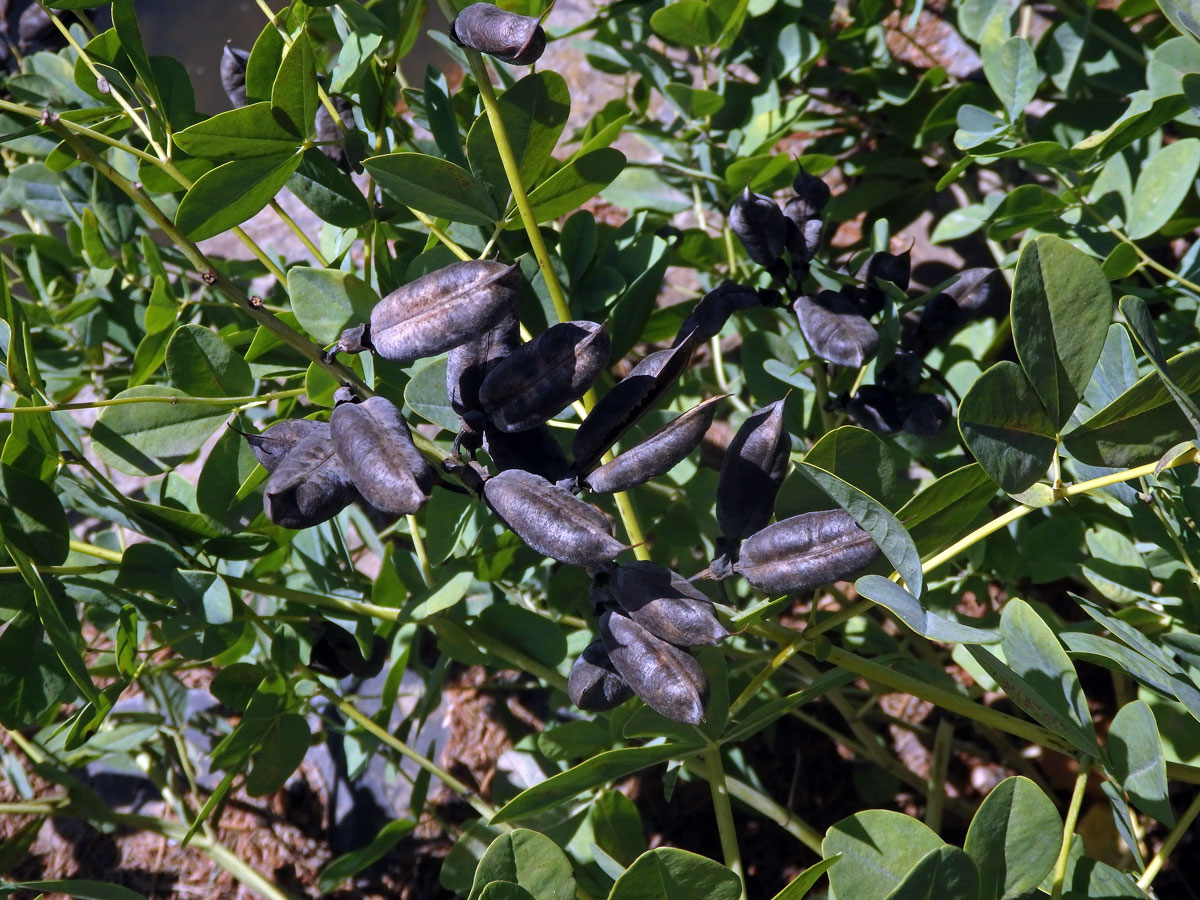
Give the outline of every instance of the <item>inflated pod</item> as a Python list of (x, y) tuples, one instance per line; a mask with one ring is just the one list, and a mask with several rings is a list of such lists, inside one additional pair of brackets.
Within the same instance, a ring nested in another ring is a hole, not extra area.
[(309, 667), (320, 673), (339, 679), (351, 676), (369, 678), (379, 674), (387, 657), (387, 642), (378, 635), (374, 636), (370, 658), (364, 657), (360, 646), (353, 634), (336, 624), (324, 619), (319, 619), (309, 624), (309, 634), (311, 649)]
[(651, 409), (676, 382), (686, 368), (691, 356), (691, 346), (679, 345), (671, 349), (653, 352), (641, 360), (630, 372), (598, 401), (576, 431), (572, 443), (572, 452), (576, 473), (585, 473), (592, 468), (609, 448)]
[(897, 255), (886, 251), (880, 251), (870, 255), (864, 263), (858, 274), (859, 279), (869, 285), (877, 285), (881, 281), (889, 281), (902, 290), (907, 290), (911, 277), (911, 255), (908, 251)]
[(529, 546), (543, 555), (562, 562), (595, 569), (611, 561), (626, 548), (612, 536), (610, 523), (602, 512), (540, 476), (513, 468), (488, 479), (483, 488), (485, 499), (500, 519)]
[(785, 246), (788, 230), (786, 218), (774, 201), (769, 197), (751, 192), (748, 186), (734, 203), (729, 212), (729, 224), (732, 231), (740, 240), (753, 261), (764, 266), (771, 266), (781, 255)]
[(488, 372), (501, 360), (520, 346), (520, 326), (515, 305), (483, 334), (451, 349), (447, 357), (446, 383), (448, 396), (451, 406), (458, 415), (466, 417), (475, 412), (483, 413), (479, 398), (479, 389)]
[(523, 431), (548, 421), (584, 394), (608, 364), (611, 348), (609, 336), (604, 325), (588, 321), (573, 321), (555, 325), (502, 359), (488, 372), (479, 389), (479, 399), (490, 422), (503, 431)]
[(572, 702), (581, 710), (599, 712), (611, 709), (633, 696), (633, 690), (613, 666), (603, 642), (599, 637), (590, 642), (573, 664), (568, 678), (567, 693)]
[(802, 210), (798, 208), (797, 200), (793, 199), (785, 205), (784, 212), (787, 219), (787, 227), (786, 246), (791, 257), (794, 267), (807, 266), (819, 249), (821, 237), (824, 226), (823, 220), (818, 217), (806, 218), (802, 216)]
[(927, 300), (914, 327), (909, 327), (902, 336), (904, 344), (922, 355), (945, 341), (972, 320), (989, 315), (1003, 316), (1007, 312), (1012, 290), (994, 267), (978, 267), (961, 271), (956, 282)]
[(685, 651), (655, 636), (627, 616), (614, 610), (605, 610), (600, 617), (600, 634), (613, 666), (629, 685), (637, 696), (658, 713), (676, 722), (698, 724), (704, 721), (704, 707), (708, 690), (707, 679), (697, 660)]
[(548, 426), (542, 424), (526, 431), (509, 433), (488, 425), (483, 432), (483, 446), (490, 456), (498, 471), (520, 469), (540, 476), (551, 482), (557, 482), (567, 476), (570, 469), (565, 453)]
[(791, 448), (783, 417), (785, 400), (779, 400), (757, 411), (747, 418), (728, 446), (718, 480), (716, 511), (718, 523), (725, 537), (735, 543), (762, 528), (771, 518), (776, 496), (786, 474)]
[(797, 211), (803, 211), (805, 218), (813, 218), (819, 216), (821, 212), (831, 197), (830, 187), (819, 177), (808, 173), (801, 165), (799, 171), (793, 182), (793, 189), (797, 196), (793, 199), (798, 203)]
[(492, 261), (469, 260), (455, 263), (421, 277), (391, 292), (373, 308), (369, 322), (346, 330), (334, 350), (355, 353), (368, 349), (389, 360), (407, 364), (423, 357), (433, 356), (483, 335), (513, 309), (522, 279), (519, 268)]
[(879, 337), (871, 323), (860, 314), (854, 302), (840, 293), (826, 290), (821, 292), (814, 298), (802, 296), (795, 301), (793, 307), (806, 340), (817, 357), (839, 365), (855, 368), (863, 366), (876, 355), (879, 345)]
[(779, 304), (779, 294), (775, 291), (753, 288), (727, 281), (707, 293), (696, 305), (683, 322), (672, 345), (678, 346), (689, 340), (693, 347), (709, 340), (720, 332), (728, 319), (734, 312), (759, 306), (775, 306)]
[(865, 385), (858, 388), (854, 396), (844, 400), (844, 407), (859, 425), (880, 434), (889, 434), (899, 431), (903, 428), (905, 412), (903, 402), (891, 391), (879, 385)]
[(384, 397), (375, 396), (361, 403), (342, 403), (334, 409), (330, 421), (332, 443), (347, 473), (364, 498), (378, 509), (396, 515), (411, 515), (427, 502), (437, 475), (413, 443), (411, 433), (398, 408)]
[(907, 398), (903, 406), (904, 417), (902, 426), (904, 431), (920, 436), (932, 437), (940, 433), (952, 417), (949, 403), (943, 396), (929, 393), (917, 393)]
[(319, 524), (331, 518), (356, 499), (359, 495), (332, 443), (329, 431), (314, 429), (295, 444), (279, 463), (266, 482), (264, 493), (264, 510), (269, 520), (286, 528), (300, 529)]
[(590, 473), (581, 482), (590, 491), (608, 493), (622, 492), (667, 473), (698, 446), (711, 425), (715, 412), (715, 403), (725, 397), (721, 395), (703, 402), (660, 428), (644, 440)]
[(451, 24), (450, 37), (458, 45), (487, 54), (514, 65), (530, 65), (542, 55), (546, 44), (546, 36), (537, 18), (523, 16), (502, 9), (490, 3), (478, 2), (463, 9)]
[(889, 363), (876, 373), (876, 384), (885, 389), (902, 396), (913, 393), (920, 385), (922, 381), (923, 358), (910, 350), (901, 349), (896, 351)]
[(648, 561), (636, 561), (628, 565), (617, 566), (613, 571), (600, 573), (594, 579), (600, 590), (635, 622), (656, 636), (680, 647), (716, 644), (730, 635), (716, 617), (712, 603), (683, 577), (668, 569)]
[(252, 449), (258, 461), (268, 473), (273, 473), (296, 444), (313, 432), (321, 432), (328, 438), (329, 424), (309, 419), (291, 419), (277, 422), (260, 434), (240, 432)]
[(246, 90), (246, 72), (249, 55), (247, 51), (235, 48), (227, 41), (223, 48), (219, 71), (220, 82), (232, 105), (236, 108), (246, 106), (248, 101)]
[(843, 509), (807, 513), (782, 520), (754, 534), (743, 543), (734, 569), (756, 587), (768, 593), (806, 592), (828, 583), (847, 579), (879, 558), (880, 550), (872, 538)]

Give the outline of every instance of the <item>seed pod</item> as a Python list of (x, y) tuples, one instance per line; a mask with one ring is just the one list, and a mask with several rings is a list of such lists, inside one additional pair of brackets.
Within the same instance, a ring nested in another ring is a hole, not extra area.
[(619, 605), (630, 618), (656, 636), (680, 647), (716, 644), (729, 635), (717, 619), (711, 602), (685, 579), (673, 571), (648, 561), (637, 561), (628, 565), (617, 566), (613, 572), (598, 574), (595, 582), (609, 599)]
[(858, 279), (869, 285), (876, 285), (880, 280), (891, 282), (903, 291), (908, 289), (911, 276), (911, 255), (908, 251), (897, 255), (883, 250), (870, 255), (859, 270)]
[(608, 363), (611, 347), (606, 327), (593, 322), (574, 321), (554, 325), (533, 340), (519, 347), (490, 370), (479, 389), (479, 399), (491, 423), (504, 431), (522, 431), (546, 422), (584, 394)]
[(597, 712), (608, 710), (619, 705), (633, 695), (633, 691), (614, 667), (600, 638), (596, 638), (588, 644), (572, 666), (568, 679), (567, 692), (570, 699), (581, 710)]
[(594, 492), (614, 493), (625, 491), (668, 472), (698, 446), (711, 425), (715, 412), (715, 403), (728, 395), (721, 395), (702, 402), (665, 425), (641, 442), (592, 472), (582, 481), (587, 489)]
[(741, 241), (751, 259), (760, 265), (771, 266), (780, 256), (783, 251), (787, 237), (787, 221), (777, 205), (770, 197), (753, 193), (746, 187), (743, 193), (734, 203), (729, 212), (729, 226)]
[(277, 422), (260, 434), (241, 433), (251, 447), (258, 461), (268, 473), (273, 473), (296, 444), (314, 431), (320, 431), (328, 440), (329, 428), (327, 423), (306, 419), (291, 419)]
[(703, 297), (684, 320), (672, 346), (679, 346), (691, 336), (691, 342), (693, 347), (709, 340), (720, 332), (728, 319), (734, 312), (758, 306), (773, 306), (778, 304), (779, 296), (775, 291), (756, 289), (727, 281), (719, 285)]
[(787, 219), (787, 231), (786, 246), (792, 258), (793, 267), (806, 267), (819, 250), (821, 236), (824, 224), (819, 217), (805, 218), (802, 214), (803, 210), (798, 205), (798, 201), (794, 199), (785, 204), (784, 212)]
[(833, 291), (821, 291), (816, 298), (801, 296), (795, 302), (793, 307), (805, 338), (815, 354), (820, 358), (836, 364), (854, 368), (860, 367), (874, 357), (878, 350), (879, 342), (878, 334), (869, 321), (860, 315), (853, 301), (841, 294)]
[(951, 409), (946, 399), (939, 395), (928, 393), (917, 393), (906, 399), (904, 407), (903, 431), (920, 436), (934, 437), (943, 430), (951, 417)]
[(332, 443), (350, 478), (366, 500), (378, 509), (397, 515), (412, 515), (427, 501), (436, 478), (435, 472), (414, 445), (409, 429), (395, 405), (383, 397), (377, 396), (360, 403), (342, 403), (333, 410), (330, 422)]
[(791, 203), (796, 202), (798, 212), (803, 211), (805, 219), (817, 218), (831, 197), (830, 187), (820, 178), (808, 173), (801, 165), (799, 171), (793, 182), (793, 188), (797, 196)]
[(870, 536), (843, 510), (830, 510), (807, 513), (782, 520), (756, 533), (744, 542), (734, 569), (756, 587), (768, 593), (806, 592), (828, 583), (847, 579), (879, 558), (880, 550)]
[(883, 369), (876, 374), (876, 384), (900, 396), (911, 394), (918, 388), (922, 380), (923, 359), (917, 354), (907, 350), (897, 350), (893, 357)]
[(704, 707), (708, 690), (707, 678), (699, 664), (690, 654), (658, 638), (626, 616), (613, 610), (607, 610), (600, 615), (600, 634), (614, 668), (620, 673), (636, 695), (658, 713), (676, 722), (698, 724), (704, 721)]
[(309, 625), (311, 648), (309, 667), (318, 672), (340, 679), (353, 675), (360, 678), (369, 678), (379, 674), (387, 655), (387, 644), (381, 636), (374, 636), (370, 658), (365, 658), (359, 645), (353, 634), (336, 624), (320, 618)]
[(955, 283), (931, 298), (925, 303), (915, 327), (906, 322), (901, 324), (908, 326), (902, 334), (903, 344), (923, 355), (942, 343), (972, 320), (989, 315), (1002, 316), (1007, 313), (1012, 291), (995, 268), (981, 267), (963, 270)]
[(612, 536), (610, 524), (602, 512), (538, 475), (512, 468), (487, 480), (483, 489), (488, 504), (501, 520), (529, 546), (543, 555), (558, 561), (595, 569), (612, 560), (626, 548)]
[(346, 173), (362, 171), (361, 161), (364, 155), (360, 137), (356, 130), (352, 103), (338, 94), (330, 94), (330, 100), (338, 114), (337, 123), (323, 104), (318, 105), (314, 121), (314, 132), (316, 141), (320, 142), (319, 150)]
[(552, 482), (557, 482), (567, 476), (570, 466), (563, 450), (548, 426), (543, 424), (526, 431), (509, 433), (488, 425), (484, 430), (483, 445), (499, 472), (517, 468), (538, 475)]
[(516, 65), (530, 65), (540, 57), (545, 49), (546, 37), (538, 19), (509, 12), (489, 3), (477, 2), (463, 9), (451, 24), (450, 37), (458, 45), (494, 56), (503, 61)]
[(786, 473), (791, 447), (783, 418), (785, 400), (779, 400), (757, 411), (747, 418), (730, 443), (723, 461), (718, 483), (716, 512), (718, 523), (725, 537), (734, 544), (763, 527), (771, 517), (776, 495)]
[(237, 108), (246, 106), (248, 102), (246, 90), (246, 71), (249, 55), (247, 51), (234, 48), (228, 40), (223, 48), (219, 74), (222, 86), (233, 107)]
[(520, 346), (519, 322), (515, 307), (502, 316), (494, 326), (485, 333), (450, 350), (447, 359), (446, 383), (448, 396), (452, 407), (457, 414), (465, 417), (474, 411), (483, 412), (479, 399), (479, 388), (489, 371), (501, 360)]
[(496, 325), (514, 306), (521, 281), (520, 268), (496, 262), (470, 260), (455, 263), (421, 277), (389, 294), (373, 308), (369, 323), (346, 330), (332, 353), (341, 351), (355, 353), (368, 348), (386, 359), (406, 364), (423, 357), (436, 355), (480, 336)]
[(691, 356), (691, 346), (682, 344), (670, 349), (651, 353), (642, 360), (595, 405), (575, 433), (572, 443), (575, 471), (581, 474), (590, 470), (606, 451), (614, 445), (626, 431), (639, 421), (675, 383), (687, 366)]
[(269, 521), (288, 528), (299, 529), (319, 524), (334, 516), (359, 495), (330, 440), (330, 434), (323, 429), (314, 429), (293, 446), (268, 478), (264, 491), (264, 509)]
[(859, 388), (853, 397), (845, 400), (843, 405), (859, 425), (881, 434), (890, 434), (902, 429), (904, 420), (904, 410), (900, 400), (889, 389), (876, 385), (864, 385)]

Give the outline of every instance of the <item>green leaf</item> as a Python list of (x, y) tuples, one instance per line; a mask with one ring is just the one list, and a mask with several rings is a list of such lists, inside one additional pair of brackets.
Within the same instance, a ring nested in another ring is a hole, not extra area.
[(944, 846), (928, 851), (888, 896), (887, 900), (960, 900), (974, 900), (978, 897), (979, 879), (976, 868), (970, 857), (957, 847)]
[[(694, 88), (688, 85), (672, 82), (665, 86), (664, 93), (680, 110), (687, 118), (702, 120), (720, 111), (724, 105), (725, 99), (723, 95), (715, 91)], [(788, 160), (789, 167), (795, 167), (790, 158), (782, 157)]]
[(1019, 258), (1014, 282), (1011, 315), (1014, 344), (1023, 368), (1055, 427), (1060, 427), (1071, 415), (1079, 401), (1098, 361), (1112, 316), (1112, 295), (1099, 263), (1063, 239), (1046, 235), (1026, 245)]
[(922, 556), (946, 547), (963, 535), (996, 494), (995, 484), (978, 463), (973, 463), (942, 476), (924, 488), (905, 504), (896, 514), (897, 519), (905, 526)]
[(468, 224), (492, 225), (498, 217), (496, 206), (488, 190), (466, 170), (446, 160), (418, 153), (402, 152), (365, 159), (363, 164), (382, 189), (402, 204), (430, 215)]
[(700, 897), (709, 900), (736, 900), (741, 894), (741, 881), (736, 874), (712, 860), (687, 851), (671, 848), (660, 848), (643, 853), (616, 881), (607, 900), (695, 900)]
[(8, 622), (0, 637), (0, 725), (8, 729), (22, 729), (33, 725), (55, 705), (73, 696), (72, 683), (52, 645), (46, 640), (44, 630), (36, 616), (29, 612), (22, 612)]
[(415, 413), (428, 421), (438, 425), (451, 432), (457, 432), (463, 421), (450, 405), (446, 389), (446, 372), (447, 364), (445, 356), (439, 356), (416, 369), (404, 390), (405, 403)]
[(1119, 308), (1140, 348), (1148, 357), (1165, 386), (1188, 421), (1196, 438), (1200, 438), (1200, 410), (1187, 394), (1174, 382), (1167, 367), (1167, 361), (1157, 337), (1151, 316), (1144, 300), (1134, 296), (1125, 296), (1120, 301)]
[(111, 11), (114, 29), (138, 76), (161, 107), (161, 102), (153, 68), (145, 50), (137, 22), (135, 6), (133, 0), (114, 0), (111, 6)]
[[(1154, 461), (1174, 445), (1195, 436), (1191, 425), (1157, 372), (1151, 372), (1090, 418), (1065, 436), (1064, 443), (1071, 455), (1085, 464), (1121, 468), (1133, 467)], [(1166, 361), (1166, 370), (1174, 384), (1195, 403), (1200, 403), (1200, 349), (1193, 348)]]
[(237, 160), (223, 164), (201, 176), (185, 194), (176, 213), (175, 224), (190, 240), (197, 241), (214, 236), (241, 224), (262, 210), (286, 184), (300, 162), (300, 156), (294, 153), (290, 155)]
[[(539, 223), (564, 215), (574, 210), (607, 186), (624, 168), (626, 159), (623, 153), (612, 148), (602, 148), (574, 157), (530, 193), (528, 198), (533, 210), (535, 220)], [(520, 226), (520, 217), (515, 214), (510, 217), (510, 228)]]
[(303, 153), (298, 167), (287, 182), (287, 187), (307, 207), (325, 222), (343, 228), (354, 228), (366, 222), (371, 217), (371, 211), (363, 194), (350, 178), (317, 148), (311, 147)]
[(185, 129), (174, 136), (175, 143), (191, 156), (217, 160), (237, 160), (260, 157), (277, 157), (286, 153), (294, 153), (301, 148), (302, 137), (279, 124), (274, 115), (270, 102), (258, 102), (239, 108), (220, 113)]
[(330, 893), (346, 880), (369, 867), (380, 859), (398, 842), (413, 830), (416, 822), (406, 819), (396, 819), (384, 825), (374, 839), (366, 846), (339, 856), (330, 862), (322, 869), (318, 878), (318, 888), (321, 893)]
[[(0, 882), (0, 890), (21, 889), (45, 893), (60, 893), (82, 900), (147, 900), (144, 895), (119, 885), (84, 880), (68, 879), (19, 882), (12, 883)], [(63, 9), (84, 7), (71, 5), (74, 0), (56, 0), (56, 8)], [(87, 0), (87, 7), (96, 5), (94, 0)]]
[(264, 796), (279, 790), (299, 765), (308, 749), (312, 732), (304, 717), (295, 713), (287, 713), (274, 720), (267, 729), (245, 781), (245, 789), (250, 796)]
[(491, 820), (493, 825), (516, 820), (550, 808), (574, 797), (580, 793), (674, 758), (681, 758), (694, 754), (699, 748), (681, 746), (676, 743), (652, 746), (616, 749), (598, 755), (523, 791), (501, 808)]
[(294, 38), (291, 46), (287, 51), (272, 85), (270, 103), (281, 125), (292, 132), (303, 137), (308, 135), (312, 129), (318, 106), (318, 95), (314, 56), (312, 46), (304, 31), (300, 31)]
[(1001, 361), (980, 375), (962, 399), (959, 409), (959, 428), (965, 442), (986, 473), (1008, 493), (1018, 493), (1028, 488), (1044, 474), (1051, 463), (1056, 446), (1056, 430), (1046, 413), (1028, 378), (1018, 365), (1009, 361)]
[(1185, 34), (1200, 42), (1200, 10), (1196, 9), (1195, 3), (1190, 0), (1157, 0), (1158, 6), (1174, 27), (1183, 34)]
[(1058, 842), (1047, 838), (1061, 832), (1062, 822), (1053, 802), (1035, 783), (1021, 776), (1014, 776), (1006, 779), (990, 791), (972, 819), (964, 845), (965, 851), (974, 861), (979, 873), (980, 889), (979, 900), (1011, 900), (1034, 890), (1053, 866), (1059, 850)]
[(1065, 210), (1068, 206), (1063, 199), (1040, 185), (1028, 184), (1016, 187), (1005, 196), (987, 218), (992, 223), (988, 230), (989, 236), (996, 240), (1007, 239), (1028, 228), (1037, 227)]
[(933, 640), (951, 643), (995, 643), (1000, 641), (1000, 636), (996, 631), (969, 626), (925, 610), (913, 596), (901, 586), (879, 575), (867, 575), (859, 578), (854, 586), (858, 593), (889, 610), (906, 625), (916, 633)]
[(469, 164), (463, 149), (463, 142), (453, 104), (449, 96), (449, 89), (444, 73), (430, 64), (426, 70), (424, 93), (425, 108), (430, 130), (439, 149), (446, 159), (464, 169), (468, 168)]
[(825, 872), (841, 858), (839, 854), (826, 859), (824, 859), (813, 865), (797, 876), (781, 891), (772, 900), (802, 900)]
[(1034, 97), (1042, 78), (1031, 45), (1022, 37), (1011, 37), (1001, 43), (984, 40), (981, 50), (984, 75), (1003, 106), (1010, 122), (1016, 122)]
[(1125, 229), (1130, 239), (1137, 240), (1151, 236), (1168, 222), (1182, 203), (1193, 191), (1193, 183), (1200, 168), (1200, 141), (1195, 138), (1184, 138), (1161, 148), (1146, 161), (1138, 178), (1130, 206), (1126, 216)]
[(246, 69), (246, 91), (249, 101), (269, 101), (275, 78), (280, 69), (286, 46), (280, 29), (284, 24), (284, 14), (278, 14), (275, 21), (267, 22), (252, 46)]
[(229, 416), (228, 407), (195, 402), (175, 402), (176, 399), (191, 400), (184, 392), (162, 386), (146, 385), (123, 391), (115, 399), (140, 398), (162, 398), (164, 402), (142, 402), (104, 407), (92, 429), (92, 439), (97, 455), (102, 462), (128, 474), (139, 475), (159, 475), (164, 469), (156, 460), (171, 466), (195, 452)]
[(917, 819), (897, 812), (873, 809), (863, 811), (844, 819), (830, 827), (821, 845), (822, 856), (828, 859), (839, 853), (842, 857), (829, 871), (830, 887), (838, 897), (856, 900), (883, 900), (926, 853), (944, 846), (944, 842), (930, 829)]
[(633, 801), (620, 791), (610, 790), (602, 793), (591, 806), (588, 816), (595, 842), (608, 856), (627, 868), (648, 849), (640, 813)]
[(519, 885), (539, 900), (572, 900), (575, 896), (575, 881), (570, 861), (559, 847), (551, 839), (540, 833), (526, 829), (517, 829), (494, 839), (479, 864), (468, 900), (478, 900), (486, 886), (493, 882), (509, 882)]
[(168, 376), (173, 384), (184, 392), (196, 397), (234, 397), (247, 396), (252, 392), (254, 381), (248, 365), (222, 338), (207, 328), (197, 325), (183, 325), (174, 332), (166, 349), (166, 363)]
[(896, 466), (887, 445), (874, 433), (856, 426), (841, 426), (823, 435), (804, 456), (804, 461), (832, 473), (858, 488), (882, 504), (887, 504), (891, 499), (894, 489)]
[(368, 285), (356, 276), (339, 270), (294, 265), (288, 270), (287, 285), (293, 311), (300, 326), (317, 341), (326, 346), (339, 339), (343, 330), (355, 324), (369, 321), (372, 309), (381, 301), (378, 294)]
[(479, 894), (478, 900), (539, 900), (532, 893), (519, 885), (508, 881), (495, 881), (488, 884)]
[(708, 46), (717, 42), (722, 30), (722, 24), (716, 13), (705, 0), (677, 0), (657, 10), (650, 16), (650, 24), (655, 33), (670, 43), (693, 47)]
[(1114, 775), (1136, 807), (1169, 827), (1174, 825), (1175, 820), (1169, 801), (1164, 749), (1153, 712), (1146, 703), (1136, 700), (1121, 707), (1112, 721), (1105, 749)]
[(40, 479), (8, 464), (0, 464), (0, 494), (5, 500), (0, 506), (0, 524), (6, 542), (28, 556), (38, 565), (60, 565), (67, 559), (70, 535), (67, 517), (59, 497), (50, 486)]

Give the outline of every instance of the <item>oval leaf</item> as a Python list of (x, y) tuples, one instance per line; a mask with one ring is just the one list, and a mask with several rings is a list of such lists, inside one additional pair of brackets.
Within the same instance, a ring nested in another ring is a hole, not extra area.
[(229, 416), (228, 407), (199, 402), (183, 392), (162, 386), (146, 385), (123, 391), (114, 399), (137, 398), (160, 398), (162, 402), (142, 402), (104, 407), (92, 429), (92, 439), (98, 457), (106, 464), (128, 474), (139, 475), (155, 475), (163, 471), (157, 460), (171, 465), (194, 453)]
[(202, 175), (185, 194), (176, 213), (175, 225), (195, 242), (217, 235), (246, 221), (264, 208), (287, 183), (300, 161), (300, 156), (294, 153), (283, 157), (277, 156), (238, 160), (226, 163)]
[(466, 170), (446, 160), (418, 153), (403, 152), (369, 158), (363, 161), (363, 166), (387, 193), (403, 204), (430, 215), (468, 224), (491, 225), (499, 214), (488, 190)]
[(964, 396), (959, 408), (959, 428), (965, 442), (987, 474), (1008, 493), (1019, 493), (1032, 485), (1049, 468), (1056, 446), (1056, 431), (1024, 371), (1011, 361), (1001, 361), (981, 375)]

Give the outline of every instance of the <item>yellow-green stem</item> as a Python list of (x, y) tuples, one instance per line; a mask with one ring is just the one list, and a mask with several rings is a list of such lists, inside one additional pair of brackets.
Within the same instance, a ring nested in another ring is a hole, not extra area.
[(417, 557), (423, 581), (427, 588), (433, 585), (433, 576), (428, 555), (419, 523), (414, 515), (407, 515), (406, 519), (414, 546), (414, 552)]
[(1053, 870), (1051, 900), (1062, 900), (1066, 871), (1070, 853), (1070, 848), (1075, 832), (1082, 804), (1091, 762), (1087, 759), (1081, 761), (1064, 824), (1062, 840), (1058, 857)]
[(733, 820), (728, 788), (721, 758), (721, 751), (718, 746), (714, 746), (704, 752), (707, 775), (717, 820), (719, 836), (726, 867), (736, 874), (741, 886), (741, 900), (747, 900), (745, 881), (737, 838), (736, 826)]
[(89, 409), (143, 403), (168, 403), (175, 405), (199, 404), (213, 406), (243, 406), (248, 407), (285, 398), (304, 395), (306, 391), (303, 387), (256, 396), (230, 397), (195, 397), (183, 395), (129, 397), (100, 400), (18, 407), (0, 407), (0, 414), (15, 414), (35, 412), (50, 412)]
[(1138, 880), (1137, 885), (1143, 890), (1148, 890), (1172, 853), (1185, 835), (1200, 812), (1200, 792), (1198, 792), (1186, 810), (1173, 827), (1167, 837)]

